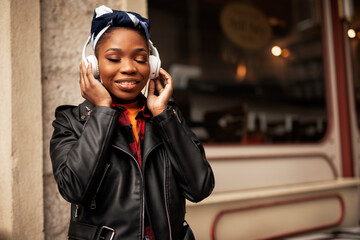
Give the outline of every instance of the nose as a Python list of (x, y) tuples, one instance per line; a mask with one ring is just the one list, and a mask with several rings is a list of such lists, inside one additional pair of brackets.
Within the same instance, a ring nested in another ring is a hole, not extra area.
[(132, 59), (122, 59), (121, 61), (120, 72), (126, 74), (131, 74), (137, 71), (136, 67)]

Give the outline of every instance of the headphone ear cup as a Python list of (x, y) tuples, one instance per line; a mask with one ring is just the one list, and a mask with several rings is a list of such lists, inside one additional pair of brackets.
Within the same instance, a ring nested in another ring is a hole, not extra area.
[(94, 76), (94, 78), (98, 79), (100, 78), (98, 64), (97, 58), (93, 55), (88, 55), (90, 56), (86, 57), (87, 62), (85, 62), (86, 64), (86, 68), (88, 65), (88, 63), (91, 63), (92, 67), (92, 72)]
[(159, 75), (159, 71), (161, 64), (161, 60), (157, 57), (153, 55), (150, 55), (149, 58), (150, 70), (150, 74), (149, 78), (152, 79), (154, 79), (158, 77)]

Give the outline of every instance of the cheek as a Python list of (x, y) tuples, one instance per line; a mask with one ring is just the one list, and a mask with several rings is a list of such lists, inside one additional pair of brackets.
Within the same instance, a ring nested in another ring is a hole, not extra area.
[(151, 65), (147, 64), (143, 66), (139, 69), (141, 73), (144, 77), (146, 79), (148, 79), (150, 74), (150, 66)]
[(99, 70), (101, 79), (103, 80), (111, 78), (117, 73), (117, 69), (113, 67), (112, 67), (108, 64), (104, 64), (100, 62), (99, 65)]

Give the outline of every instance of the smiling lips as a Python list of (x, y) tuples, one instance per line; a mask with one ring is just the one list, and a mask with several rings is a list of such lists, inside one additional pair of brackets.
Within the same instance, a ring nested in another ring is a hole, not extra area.
[(129, 90), (133, 89), (136, 85), (136, 84), (140, 83), (140, 81), (132, 80), (117, 80), (119, 81), (115, 81), (116, 85), (120, 88), (125, 90)]

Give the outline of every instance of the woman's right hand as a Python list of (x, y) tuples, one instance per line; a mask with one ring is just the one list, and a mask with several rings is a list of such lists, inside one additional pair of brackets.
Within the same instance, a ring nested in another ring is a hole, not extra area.
[(87, 69), (84, 62), (85, 61), (81, 61), (80, 66), (80, 81), (81, 95), (95, 106), (104, 106), (111, 107), (112, 100), (111, 96), (105, 87), (96, 79), (94, 77), (92, 73), (92, 68), (91, 63), (89, 63)]

